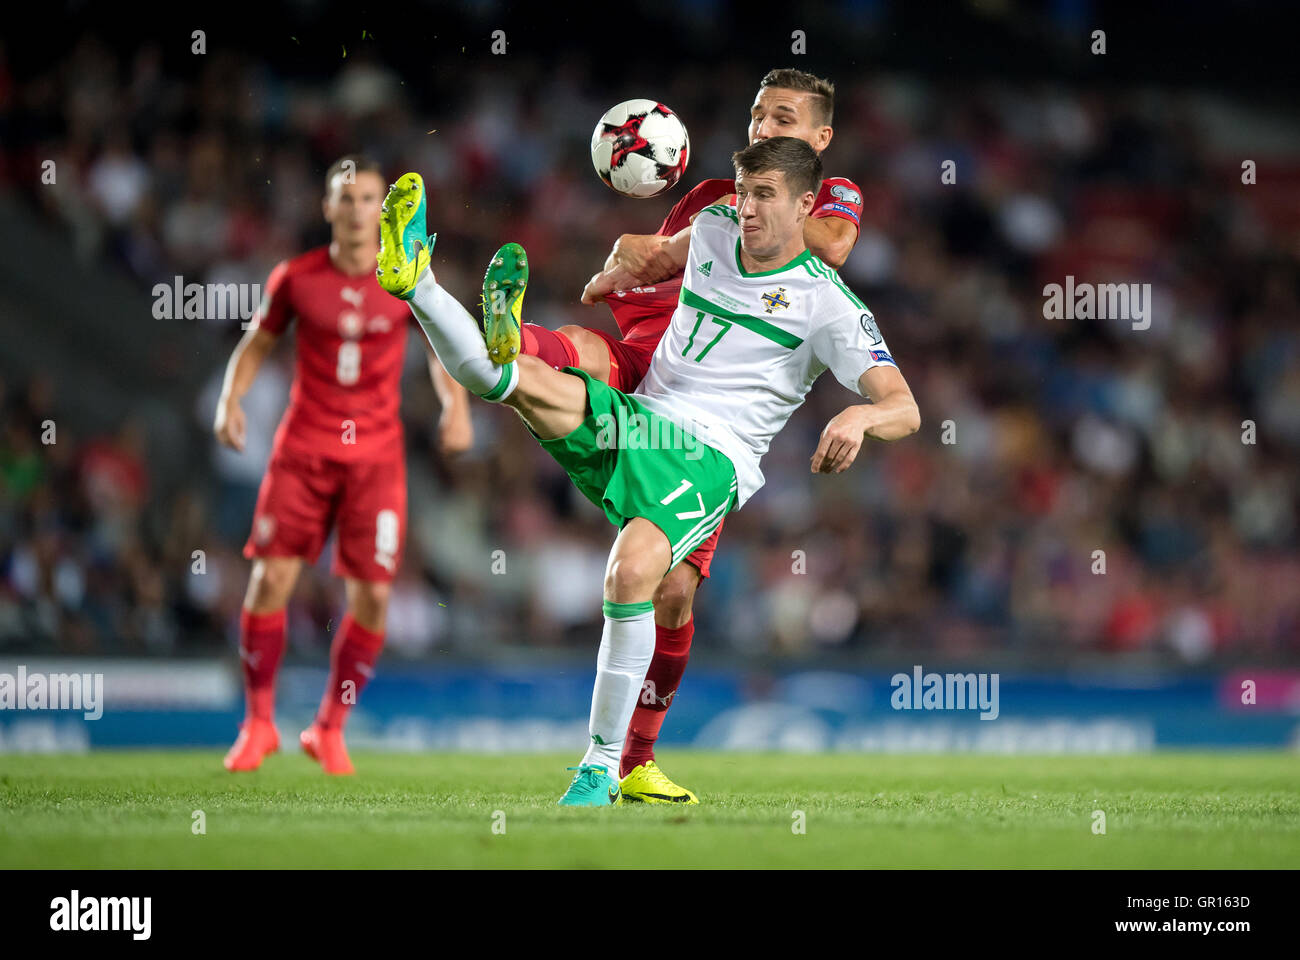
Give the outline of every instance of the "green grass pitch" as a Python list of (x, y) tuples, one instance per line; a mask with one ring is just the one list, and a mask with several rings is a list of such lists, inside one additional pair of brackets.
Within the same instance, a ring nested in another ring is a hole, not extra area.
[[(719, 754), (664, 750), (665, 771), (701, 794), (700, 807), (628, 804), (608, 809), (559, 809), (554, 802), (567, 786), (571, 756), (356, 753), (357, 777), (330, 779), (301, 754), (273, 755), (256, 774), (231, 775), (220, 767), (220, 751), (106, 751), (80, 756), (0, 756), (0, 868), (457, 867), (867, 867), (1300, 868), (1300, 757), (1282, 752), (1069, 757)], [(1106, 833), (1094, 834), (1094, 810), (1105, 812)], [(193, 813), (202, 810), (207, 833), (193, 833)], [(802, 810), (805, 833), (793, 831)]]

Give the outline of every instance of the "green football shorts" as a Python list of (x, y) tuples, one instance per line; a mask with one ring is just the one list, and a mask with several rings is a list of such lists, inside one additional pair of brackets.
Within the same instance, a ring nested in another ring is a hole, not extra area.
[(604, 511), (611, 523), (620, 528), (633, 518), (642, 517), (654, 523), (667, 536), (672, 549), (671, 569), (710, 536), (737, 501), (737, 479), (730, 459), (673, 422), (649, 410), (638, 399), (594, 379), (578, 368), (566, 367), (565, 372), (581, 377), (586, 385), (589, 414), (581, 425), (564, 437), (538, 441), (564, 469), (580, 491)]

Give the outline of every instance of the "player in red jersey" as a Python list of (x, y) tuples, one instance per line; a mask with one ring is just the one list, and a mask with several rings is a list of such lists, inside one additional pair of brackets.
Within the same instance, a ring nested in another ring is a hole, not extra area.
[[(648, 369), (651, 358), (677, 306), (687, 245), (669, 243), (706, 205), (734, 201), (734, 182), (728, 178), (701, 182), (674, 206), (655, 235), (621, 235), (600, 274), (593, 276), (583, 293), (583, 303), (608, 302), (623, 337), (572, 324), (556, 331), (530, 324), (523, 324), (521, 352), (535, 354), (555, 367), (574, 366), (626, 393), (635, 390)], [(629, 726), (620, 772), (624, 797), (652, 802), (697, 802), (694, 794), (670, 781), (654, 762), (654, 744), (688, 660), (693, 633), (693, 598), (702, 579), (706, 579), (722, 527), (667, 575), (655, 595), (656, 648), (641, 697)], [(803, 71), (777, 68), (763, 78), (753, 104), (747, 134), (750, 143), (780, 135), (801, 138), (820, 153), (832, 142), (834, 84)], [(832, 268), (842, 266), (857, 240), (862, 210), (862, 192), (852, 180), (832, 177), (824, 179), (803, 233), (808, 248)], [(852, 406), (828, 423), (811, 464), (814, 472), (830, 471), (831, 463), (823, 454), (835, 440), (863, 433)]]
[[(333, 526), (338, 536), (332, 571), (345, 579), (347, 608), (331, 646), (331, 671), (316, 719), (299, 737), (302, 748), (332, 774), (353, 773), (341, 732), (349, 711), (371, 674), (383, 642), (390, 585), (402, 556), (406, 527), (406, 482), (403, 427), (399, 418), (400, 382), (411, 315), (406, 305), (385, 293), (374, 278), (385, 184), (379, 166), (363, 157), (347, 156), (332, 164), (327, 174), (323, 214), (332, 227), (332, 243), (280, 264), (272, 271), (258, 315), (230, 358), (213, 427), (220, 442), (242, 451), (246, 424), (240, 401), (281, 335), (296, 317), (296, 372), (287, 411), (279, 424), (244, 555), (254, 561), (241, 616), (240, 649), (246, 696), (246, 718), (223, 764), (230, 771), (254, 770), (280, 743), (273, 716), (275, 678), (286, 640), (285, 610), (304, 561), (315, 563)], [(466, 391), (445, 373), (423, 335), (431, 378), (441, 403), (440, 448), (448, 455), (468, 449), (472, 440)]]

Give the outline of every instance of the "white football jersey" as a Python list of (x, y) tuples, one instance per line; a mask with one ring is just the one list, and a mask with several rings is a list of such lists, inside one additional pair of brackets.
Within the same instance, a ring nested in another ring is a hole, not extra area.
[(706, 208), (695, 218), (679, 304), (635, 395), (651, 410), (679, 424), (732, 460), (738, 480), (738, 507), (764, 484), (760, 461), (771, 441), (803, 401), (817, 377), (829, 368), (843, 386), (859, 394), (859, 377), (872, 366), (895, 363), (869, 309), (848, 289), (836, 272), (807, 250), (779, 269), (746, 274), (740, 264), (740, 230), (735, 209), (716, 204)]

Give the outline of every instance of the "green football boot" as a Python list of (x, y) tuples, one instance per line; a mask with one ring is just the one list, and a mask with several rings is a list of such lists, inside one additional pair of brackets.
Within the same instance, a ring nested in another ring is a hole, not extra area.
[(500, 248), (490, 263), (484, 275), (482, 309), (483, 320), (482, 329), (489, 356), (497, 364), (504, 365), (515, 359), (521, 348), (521, 314), (522, 302), (528, 280), (528, 264), (525, 250), (518, 243), (508, 243)]

